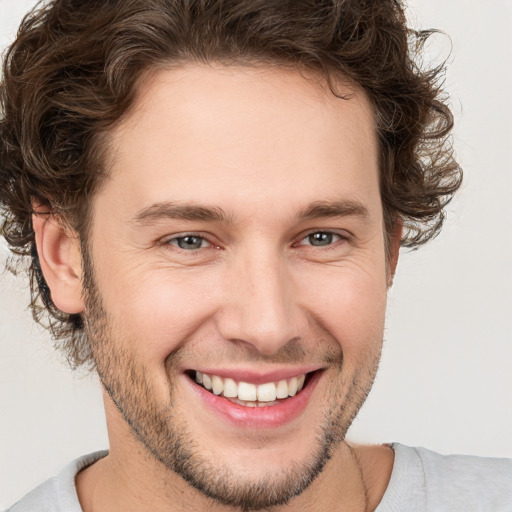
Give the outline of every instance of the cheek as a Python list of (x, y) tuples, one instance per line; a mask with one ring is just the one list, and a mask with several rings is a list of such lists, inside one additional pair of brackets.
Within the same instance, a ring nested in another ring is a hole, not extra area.
[(215, 309), (215, 299), (211, 291), (215, 289), (213, 276), (206, 276), (202, 273), (181, 269), (167, 269), (151, 270), (140, 268), (138, 270), (114, 276), (108, 282), (110, 291), (104, 294), (107, 307), (120, 338), (133, 345), (138, 344), (136, 350), (147, 360), (162, 361), (186, 341), (202, 326), (206, 323)]
[(387, 299), (386, 273), (382, 272), (367, 273), (358, 268), (338, 268), (322, 275), (311, 276), (306, 285), (308, 293), (304, 298), (315, 318), (328, 333), (335, 338), (342, 348), (345, 358), (364, 358), (367, 352), (379, 347), (382, 340)]

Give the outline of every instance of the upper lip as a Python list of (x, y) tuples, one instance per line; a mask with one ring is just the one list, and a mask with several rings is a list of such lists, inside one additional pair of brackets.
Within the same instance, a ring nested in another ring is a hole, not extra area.
[(277, 368), (270, 370), (259, 370), (252, 368), (231, 368), (215, 367), (215, 368), (203, 366), (188, 369), (187, 371), (198, 371), (210, 375), (215, 375), (224, 378), (230, 378), (237, 382), (245, 382), (258, 385), (270, 382), (276, 382), (284, 379), (288, 379), (319, 370), (324, 368), (320, 365), (310, 365), (306, 366)]

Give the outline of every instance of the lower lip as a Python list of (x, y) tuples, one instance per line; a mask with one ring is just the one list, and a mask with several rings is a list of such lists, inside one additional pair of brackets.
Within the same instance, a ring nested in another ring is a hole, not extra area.
[(209, 409), (239, 427), (263, 429), (261, 428), (275, 428), (286, 424), (294, 420), (303, 413), (320, 378), (322, 371), (318, 371), (309, 377), (307, 384), (297, 395), (281, 401), (277, 404), (271, 406), (251, 407), (247, 407), (234, 403), (227, 399), (213, 394), (189, 379), (192, 388)]

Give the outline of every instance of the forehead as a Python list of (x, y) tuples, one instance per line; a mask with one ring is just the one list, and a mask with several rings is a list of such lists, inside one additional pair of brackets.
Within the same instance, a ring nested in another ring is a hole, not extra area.
[(141, 81), (136, 100), (129, 114), (111, 134), (111, 145), (114, 154), (111, 177), (105, 189), (116, 189), (116, 199), (140, 208), (162, 201), (190, 202), (247, 208), (251, 205), (280, 204), (300, 209), (304, 203), (321, 200), (337, 201), (342, 196), (367, 202), (378, 201), (378, 166), (377, 147), (372, 109), (362, 90), (356, 86), (339, 82), (337, 88), (342, 98), (336, 97), (319, 76), (276, 67), (204, 66), (190, 64), (176, 69), (163, 69), (149, 74)]

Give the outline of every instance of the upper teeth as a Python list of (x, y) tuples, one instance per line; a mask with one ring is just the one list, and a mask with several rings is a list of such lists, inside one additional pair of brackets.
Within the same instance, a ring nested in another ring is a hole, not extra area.
[(221, 395), (227, 398), (237, 398), (243, 401), (249, 401), (270, 402), (296, 395), (303, 388), (306, 374), (274, 382), (270, 382), (258, 385), (245, 382), (236, 382), (230, 378), (223, 378), (216, 375), (208, 374), (196, 371), (196, 382), (203, 385), (206, 389), (211, 391), (216, 395)]

